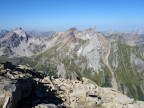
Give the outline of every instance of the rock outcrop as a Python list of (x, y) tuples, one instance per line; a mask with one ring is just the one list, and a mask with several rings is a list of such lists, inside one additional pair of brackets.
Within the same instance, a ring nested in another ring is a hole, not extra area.
[(47, 83), (49, 83), (49, 85), (52, 89), (56, 90), (59, 97), (64, 101), (63, 105), (66, 107), (71, 108), (143, 108), (144, 106), (144, 102), (140, 101), (134, 101), (134, 99), (132, 99), (123, 94), (116, 90), (112, 88), (103, 88), (98, 86), (98, 85), (91, 81), (85, 78), (82, 78), (82, 81), (74, 80), (68, 80), (60, 78), (58, 79), (53, 79), (50, 81), (49, 77), (47, 77), (43, 79), (42, 82)]
[(10, 62), (6, 62), (8, 63), (0, 64), (0, 108), (17, 108), (15, 107), (22, 108), (24, 107), (27, 108), (36, 106), (41, 103), (47, 103), (47, 104), (51, 103), (52, 105), (54, 104), (55, 106), (61, 102), (62, 102), (62, 100), (56, 97), (54, 91), (50, 91), (50, 90), (49, 86), (44, 86), (41, 82), (44, 76), (43, 74), (39, 73), (32, 69), (22, 65), (16, 66), (12, 65)]
[(22, 65), (18, 66), (15, 66), (8, 62), (4, 64), (0, 64), (0, 108), (53, 108), (104, 108), (143, 108), (144, 106), (144, 102), (140, 101), (135, 101), (134, 99), (130, 98), (118, 91), (112, 88), (104, 88), (100, 87), (92, 81), (88, 79), (83, 77), (81, 80), (72, 80), (60, 78), (49, 77), (39, 73), (32, 69)]

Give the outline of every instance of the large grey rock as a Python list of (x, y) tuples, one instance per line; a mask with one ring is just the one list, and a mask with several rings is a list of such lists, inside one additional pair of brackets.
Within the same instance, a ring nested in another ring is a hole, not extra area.
[(34, 84), (34, 82), (32, 78), (32, 76), (33, 76), (31, 71), (29, 70), (24, 70), (19, 67), (17, 67), (8, 62), (4, 64), (0, 64), (0, 104), (1, 108), (15, 108), (20, 100), (26, 98), (28, 98), (31, 93), (33, 84)]
[(0, 106), (2, 106), (2, 108), (12, 108), (16, 107), (16, 106), (18, 102), (21, 98), (22, 91), (21, 86), (17, 81), (12, 81), (8, 79), (4, 78), (6, 79), (1, 80), (3, 79), (0, 80), (0, 87), (1, 85), (0, 92), (0, 99), (1, 101)]

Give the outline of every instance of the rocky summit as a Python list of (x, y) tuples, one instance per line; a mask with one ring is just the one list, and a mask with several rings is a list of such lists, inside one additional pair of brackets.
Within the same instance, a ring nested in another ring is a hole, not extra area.
[(81, 78), (81, 80), (77, 79), (73, 80), (55, 77), (51, 76), (51, 77), (36, 71), (35, 70), (24, 65), (22, 65), (16, 66), (9, 62), (5, 62), (7, 63), (1, 63), (0, 66), (0, 108), (143, 108), (144, 106), (144, 102), (140, 101), (137, 101), (124, 95), (120, 92), (113, 88), (106, 88), (98, 86), (96, 83), (84, 77)]

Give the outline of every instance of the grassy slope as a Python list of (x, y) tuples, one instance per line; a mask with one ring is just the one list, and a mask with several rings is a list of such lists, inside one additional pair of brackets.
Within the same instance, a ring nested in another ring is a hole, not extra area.
[(119, 63), (117, 68), (115, 69), (113, 66), (113, 70), (114, 70), (117, 81), (121, 87), (120, 88), (123, 93), (125, 85), (128, 89), (128, 96), (133, 97), (136, 99), (143, 100), (144, 100), (144, 95), (142, 91), (140, 85), (141, 87), (141, 79), (143, 71), (142, 73), (138, 73), (138, 72), (137, 68), (130, 63), (130, 57), (131, 53), (137, 54), (136, 55), (136, 56), (142, 59), (143, 59), (141, 55), (140, 49), (141, 51), (140, 47), (132, 47), (127, 45), (121, 44), (121, 42), (119, 41), (117, 42), (118, 48), (117, 52), (113, 53), (110, 54), (110, 58), (109, 59), (112, 65), (113, 56), (114, 57), (117, 53), (118, 55), (118, 61)]

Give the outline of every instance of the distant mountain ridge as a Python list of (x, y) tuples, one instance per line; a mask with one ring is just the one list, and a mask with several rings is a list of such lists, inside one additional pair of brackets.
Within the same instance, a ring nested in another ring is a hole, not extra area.
[[(30, 66), (40, 71), (47, 73), (47, 75), (73, 79), (79, 78), (86, 77), (92, 80), (101, 86), (107, 87), (111, 87), (111, 86), (125, 94), (136, 99), (144, 100), (144, 57), (144, 41), (143, 34), (139, 33), (123, 33), (117, 32), (111, 33), (106, 36), (102, 32), (97, 32), (94, 28), (90, 28), (86, 30), (82, 31), (77, 30), (76, 28), (72, 28), (64, 32), (57, 32), (53, 33), (48, 37), (35, 37), (37, 36), (32, 37), (30, 36), (20, 28), (10, 32), (1, 38), (3, 41), (0, 40), (0, 55), (1, 55), (0, 59), (4, 62), (8, 60), (16, 64), (25, 64)], [(7, 43), (3, 44), (4, 41)]]
[(4, 35), (6, 36), (1, 37), (0, 44), (0, 51), (1, 51), (0, 55), (5, 55), (9, 57), (25, 56), (29, 57), (39, 52), (40, 49), (41, 51), (43, 47), (45, 47), (45, 45), (43, 45), (43, 43), (41, 39), (37, 37), (32, 37), (19, 27), (20, 28), (13, 29), (15, 30), (9, 31), (9, 32)]

